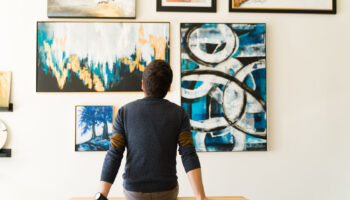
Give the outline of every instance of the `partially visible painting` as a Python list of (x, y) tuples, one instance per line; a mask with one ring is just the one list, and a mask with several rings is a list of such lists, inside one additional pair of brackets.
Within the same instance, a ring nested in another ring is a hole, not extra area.
[(114, 114), (114, 110), (113, 106), (76, 106), (76, 120), (75, 151), (105, 151), (109, 149), (110, 142), (110, 138), (112, 134), (112, 125)]
[(67, 17), (94, 18), (136, 18), (135, 4), (135, 0), (48, 0), (47, 10), (48, 12), (48, 17)]
[(8, 110), (10, 103), (10, 99), (11, 81), (11, 72), (1, 72), (0, 70), (0, 108), (5, 108), (3, 109)]
[(309, 13), (330, 14), (336, 14), (336, 0), (282, 0), (284, 1), (278, 0), (229, 0), (229, 10), (232, 12), (267, 12), (290, 13)]
[(184, 12), (216, 12), (216, 0), (157, 0), (157, 11), (165, 11)]
[(142, 74), (145, 68), (152, 60), (159, 59), (165, 60), (169, 63), (169, 23), (127, 23), (105, 22), (38, 22), (37, 55), (37, 92), (102, 92), (125, 91), (141, 91), (141, 84)]
[(189, 114), (196, 151), (267, 151), (266, 78), (266, 47), (265, 40), (266, 28), (265, 24), (203, 24), (181, 23), (181, 104)]

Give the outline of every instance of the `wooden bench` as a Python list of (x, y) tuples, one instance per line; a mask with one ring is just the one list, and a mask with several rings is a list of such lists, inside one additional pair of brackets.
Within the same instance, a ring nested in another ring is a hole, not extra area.
[[(243, 198), (245, 197), (235, 196), (230, 197), (226, 196), (228, 197), (208, 197), (209, 200), (249, 200), (245, 198)], [(178, 197), (178, 200), (195, 200), (195, 198), (193, 197)], [(70, 200), (92, 200), (92, 198), (73, 198)], [(109, 198), (109, 200), (125, 200), (125, 198), (120, 198), (121, 197), (117, 198)]]

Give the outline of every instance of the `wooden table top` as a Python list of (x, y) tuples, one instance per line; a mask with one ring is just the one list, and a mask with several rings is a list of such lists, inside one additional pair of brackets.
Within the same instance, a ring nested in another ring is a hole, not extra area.
[[(243, 197), (238, 196), (234, 196), (230, 197), (229, 196), (225, 197), (208, 197), (209, 200), (249, 200)], [(193, 197), (178, 197), (178, 200), (195, 200), (195, 198)], [(92, 198), (73, 198), (70, 200), (92, 200)], [(118, 197), (116, 198), (109, 198), (109, 200), (125, 200), (125, 198)]]

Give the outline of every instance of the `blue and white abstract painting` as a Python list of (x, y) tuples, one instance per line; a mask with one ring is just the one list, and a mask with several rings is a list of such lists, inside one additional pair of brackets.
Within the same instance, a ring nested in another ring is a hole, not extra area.
[(109, 149), (110, 142), (110, 138), (112, 135), (112, 124), (113, 120), (114, 112), (113, 106), (76, 106), (76, 132), (75, 147), (75, 151), (105, 151)]
[(142, 74), (147, 65), (152, 61), (156, 59), (161, 59), (169, 61), (169, 23), (128, 23), (106, 22), (38, 22), (37, 38), (37, 92), (100, 92), (123, 91), (141, 91), (141, 84)]
[(189, 114), (192, 128), (192, 133), (197, 151), (267, 151), (267, 124), (266, 101), (266, 46), (265, 42), (266, 30), (265, 24), (196, 24), (182, 23), (181, 28), (181, 93), (182, 105)]

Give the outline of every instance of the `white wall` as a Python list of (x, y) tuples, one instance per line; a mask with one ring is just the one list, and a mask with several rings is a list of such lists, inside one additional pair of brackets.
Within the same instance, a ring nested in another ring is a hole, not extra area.
[[(218, 12), (213, 14), (199, 13), (156, 13), (156, 0), (138, 0), (137, 21), (171, 21), (171, 62), (176, 76), (172, 91), (167, 98), (180, 104), (179, 72), (180, 50), (179, 22), (267, 22), (268, 88), (268, 102), (269, 152), (199, 153), (202, 164), (207, 195), (243, 195), (252, 200), (350, 200), (350, 144), (349, 118), (350, 106), (349, 76), (350, 72), (349, 57), (350, 37), (350, 0), (338, 0), (338, 15), (280, 14), (228, 13), (228, 0), (218, 0)], [(74, 196), (92, 196), (97, 190), (101, 168), (105, 153), (74, 153), (74, 105), (111, 104), (119, 107), (132, 100), (143, 97), (141, 93), (57, 94), (35, 93), (36, 55), (36, 20), (46, 20), (46, 0), (1, 0), (0, 13), (0, 70), (11, 70), (13, 74), (13, 91), (12, 98), (14, 105), (14, 113), (0, 113), (0, 118), (8, 125), (10, 136), (7, 146), (13, 150), (13, 158), (0, 158), (0, 200), (36, 199), (64, 200)], [(188, 196), (192, 194), (181, 163), (178, 169), (181, 196)], [(115, 196), (122, 195), (121, 174), (120, 172), (110, 195)]]

